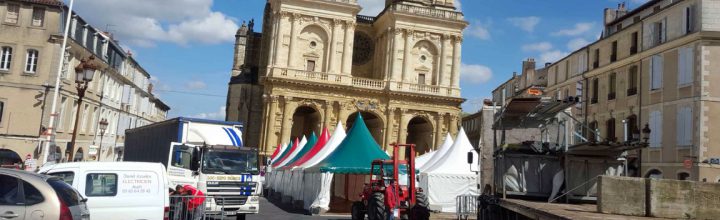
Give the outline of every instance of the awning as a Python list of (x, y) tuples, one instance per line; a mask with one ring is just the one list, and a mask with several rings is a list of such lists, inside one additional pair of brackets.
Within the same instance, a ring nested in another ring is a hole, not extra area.
[(532, 97), (530, 98), (513, 98), (509, 100), (508, 104), (504, 107), (502, 112), (498, 113), (493, 128), (497, 129), (528, 128), (536, 128), (540, 125), (545, 123), (549, 119), (554, 117), (559, 113), (575, 105), (579, 102), (578, 98), (569, 97), (565, 100), (559, 100), (549, 97)]
[(348, 133), (346, 137), (333, 153), (316, 165), (307, 169), (309, 171), (314, 171), (335, 173), (342, 174), (369, 174), (372, 161), (377, 159), (386, 160), (391, 159), (375, 141), (368, 129), (361, 115), (362, 114), (358, 114), (355, 123)]
[(215, 124), (190, 123), (187, 130), (187, 143), (192, 143), (212, 145), (235, 146), (239, 147), (243, 146), (242, 137), (242, 132), (238, 128), (231, 126), (219, 126)]

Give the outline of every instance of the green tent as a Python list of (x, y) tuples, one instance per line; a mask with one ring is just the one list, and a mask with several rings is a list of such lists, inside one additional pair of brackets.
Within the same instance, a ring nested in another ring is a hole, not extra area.
[(390, 159), (388, 156), (375, 141), (367, 127), (361, 115), (359, 113), (354, 124), (345, 138), (335, 150), (335, 151), (318, 164), (307, 169), (309, 171), (327, 172), (341, 174), (369, 174), (372, 160), (381, 159), (386, 160)]
[(295, 157), (290, 159), (288, 163), (282, 168), (280, 169), (291, 169), (290, 165), (291, 165), (296, 161), (301, 158), (308, 152), (314, 147), (313, 146), (317, 143), (318, 139), (315, 133), (313, 132), (307, 142), (300, 150), (295, 156)]

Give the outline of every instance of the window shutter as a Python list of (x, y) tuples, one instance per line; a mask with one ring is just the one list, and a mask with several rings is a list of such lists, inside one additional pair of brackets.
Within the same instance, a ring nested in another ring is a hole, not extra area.
[(685, 137), (685, 133), (684, 129), (685, 125), (685, 117), (684, 112), (685, 108), (681, 108), (677, 110), (676, 121), (676, 142), (678, 146), (680, 146), (684, 145)]
[(686, 52), (685, 48), (679, 48), (678, 51), (678, 85), (681, 85), (685, 83), (686, 76), (684, 75), (688, 74), (685, 72), (687, 68), (686, 67), (686, 60), (687, 62), (686, 56)]
[(666, 42), (667, 38), (667, 18), (664, 18), (661, 23), (661, 29), (662, 33), (661, 38), (661, 43), (662, 43)]
[(686, 71), (685, 78), (685, 83), (692, 83), (694, 79), (694, 48), (691, 46), (686, 48), (685, 59), (686, 59), (685, 64)]
[(688, 21), (688, 13), (690, 9), (690, 7), (688, 7), (683, 10), (683, 14), (681, 18), (681, 29), (683, 34), (688, 33), (689, 31), (689, 26), (687, 25)]
[(693, 135), (693, 117), (692, 108), (690, 107), (686, 107), (685, 110), (685, 121), (683, 130), (685, 131), (684, 144), (685, 145), (687, 146), (692, 145)]

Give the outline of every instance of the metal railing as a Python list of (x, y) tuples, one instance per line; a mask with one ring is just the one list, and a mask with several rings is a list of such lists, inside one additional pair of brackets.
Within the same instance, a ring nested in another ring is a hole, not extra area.
[(170, 195), (170, 207), (168, 217), (171, 220), (194, 220), (217, 219), (235, 219), (238, 214), (239, 206), (244, 205), (247, 201), (248, 197), (240, 196), (188, 196)]
[(456, 197), (456, 215), (457, 219), (468, 219), (472, 216), (474, 216), (477, 214), (477, 210), (479, 198), (479, 196), (466, 194), (464, 195), (460, 195)]

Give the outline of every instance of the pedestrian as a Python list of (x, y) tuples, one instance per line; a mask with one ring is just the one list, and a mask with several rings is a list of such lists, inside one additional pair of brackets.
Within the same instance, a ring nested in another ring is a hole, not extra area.
[(201, 191), (190, 185), (176, 185), (176, 193), (177, 193), (183, 196), (183, 201), (186, 205), (185, 206), (186, 219), (190, 220), (194, 220), (201, 219), (203, 215), (205, 198), (203, 193)]

